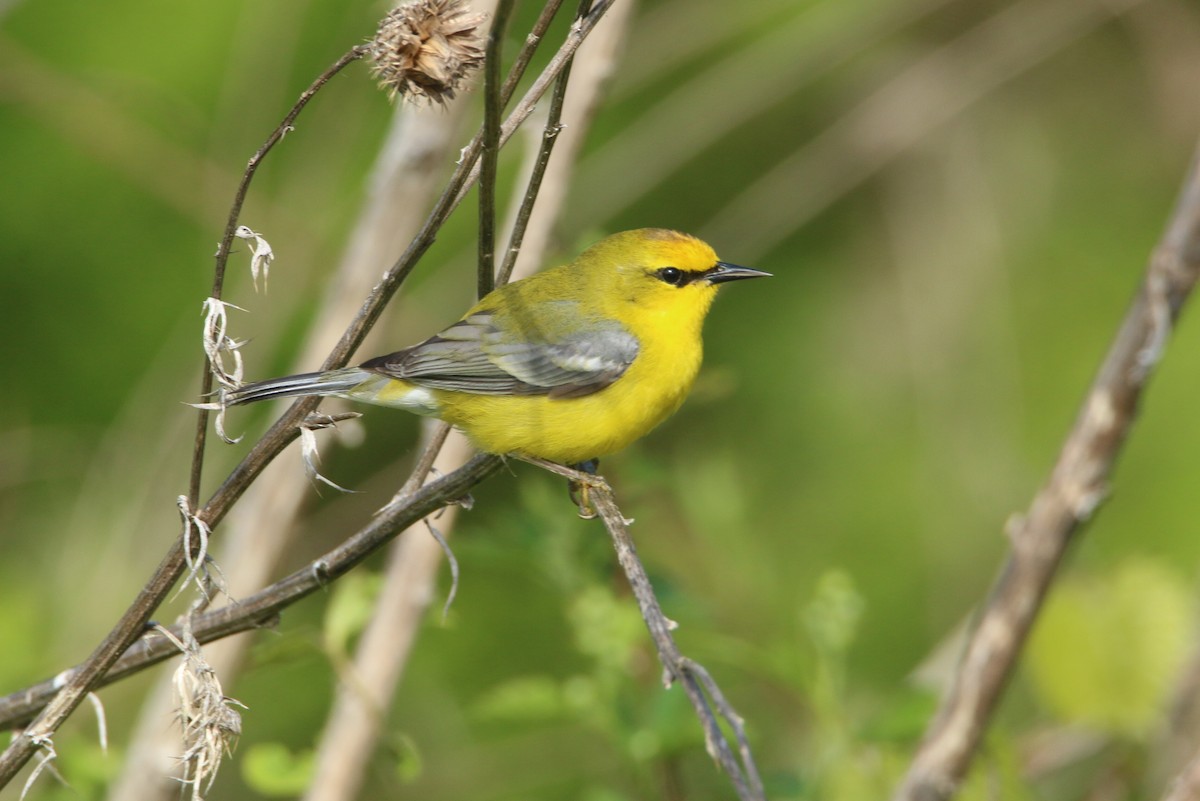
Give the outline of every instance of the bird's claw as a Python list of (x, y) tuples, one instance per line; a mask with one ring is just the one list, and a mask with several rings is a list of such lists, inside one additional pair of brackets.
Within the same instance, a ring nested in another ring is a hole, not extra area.
[(568, 478), (568, 492), (571, 500), (576, 504), (580, 519), (589, 520), (597, 518), (599, 514), (591, 502), (590, 491), (597, 479), (598, 460), (592, 459), (570, 467), (578, 473), (578, 478)]
[(599, 515), (590, 501), (590, 492), (591, 486), (586, 482), (568, 479), (568, 492), (571, 499), (577, 506), (579, 517), (585, 520), (595, 519)]

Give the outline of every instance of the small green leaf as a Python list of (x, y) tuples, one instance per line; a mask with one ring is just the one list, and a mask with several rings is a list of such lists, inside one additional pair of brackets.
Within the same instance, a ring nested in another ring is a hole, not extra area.
[(557, 681), (547, 676), (526, 676), (500, 684), (488, 691), (475, 705), (475, 711), (482, 717), (492, 719), (521, 720), (542, 720), (560, 717), (564, 713), (565, 707), (563, 692)]
[(336, 583), (325, 613), (323, 637), (326, 652), (335, 657), (342, 657), (348, 654), (351, 642), (369, 622), (382, 587), (382, 576), (366, 572), (355, 572), (343, 577)]
[(315, 755), (310, 749), (294, 754), (282, 743), (267, 742), (256, 744), (248, 748), (241, 763), (242, 776), (248, 786), (262, 795), (273, 797), (295, 796), (306, 790), (311, 783), (315, 772)]
[(617, 670), (624, 670), (632, 653), (643, 641), (645, 626), (635, 603), (630, 599), (618, 599), (607, 586), (593, 585), (586, 588), (573, 599), (567, 612), (578, 650), (596, 660), (599, 666)]
[(1184, 659), (1192, 625), (1192, 602), (1186, 583), (1163, 564), (1143, 559), (1123, 563), (1112, 575), (1069, 579), (1055, 590), (1034, 633), (1030, 651), (1030, 671), (1034, 685), (1046, 704), (1065, 718), (1082, 722), (1112, 734), (1141, 737), (1158, 718), (1166, 694)]
[(580, 801), (629, 801), (629, 797), (614, 790), (609, 788), (597, 786), (593, 786), (586, 789), (580, 798)]
[(423, 772), (424, 764), (420, 751), (414, 739), (403, 733), (392, 732), (387, 739), (391, 752), (392, 757), (395, 761), (395, 773), (400, 782), (404, 784), (410, 784), (420, 778)]
[(865, 604), (850, 575), (846, 571), (834, 569), (824, 572), (817, 582), (813, 600), (804, 609), (803, 618), (814, 646), (823, 654), (836, 655), (844, 653), (852, 643), (856, 635)]

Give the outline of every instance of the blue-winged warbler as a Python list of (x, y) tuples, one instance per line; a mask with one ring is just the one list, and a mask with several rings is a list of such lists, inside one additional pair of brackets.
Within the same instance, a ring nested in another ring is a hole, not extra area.
[(496, 289), (471, 308), (461, 320), (420, 344), (346, 368), (273, 379), (226, 391), (225, 404), (238, 404), (284, 396), (329, 395), (398, 408), (443, 419), (462, 430), (482, 451), (531, 457), (572, 465), (620, 450), (655, 427), (679, 407), (693, 384), (702, 359), (701, 327), (721, 283), (769, 275), (764, 272), (719, 261), (711, 247), (694, 237), (664, 229), (642, 229), (613, 234), (584, 251), (572, 262)]

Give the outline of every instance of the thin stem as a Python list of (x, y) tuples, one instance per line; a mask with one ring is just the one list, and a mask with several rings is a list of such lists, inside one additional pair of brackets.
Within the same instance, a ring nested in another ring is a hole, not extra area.
[[(589, 497), (611, 536), (620, 563), (625, 572), (657, 651), (660, 660), (670, 680), (681, 682), (704, 730), (707, 749), (730, 779), (740, 799), (744, 801), (764, 801), (765, 795), (761, 780), (748, 743), (743, 720), (728, 703), (712, 678), (704, 668), (681, 653), (671, 634), (674, 625), (663, 613), (644, 567), (639, 559), (625, 519), (617, 506), (611, 490), (603, 480), (591, 476)], [(734, 733), (738, 744), (736, 756), (718, 722), (723, 719)]]
[[(259, 165), (276, 144), (291, 130), (296, 119), (307, 104), (324, 85), (349, 64), (363, 57), (368, 51), (367, 45), (359, 45), (344, 54), (320, 75), (300, 96), (292, 108), (249, 161), (234, 196), (225, 230), (216, 252), (211, 297), (218, 300), (222, 298), (225, 275), (233, 241), (246, 195)], [(208, 409), (200, 409), (198, 413), (188, 494), (189, 503), (194, 508), (199, 500), (209, 417)], [(201, 379), (200, 398), (208, 397), (213, 389), (212, 367), (206, 354)]]
[(500, 90), (501, 61), (503, 41), (515, 0), (499, 0), (488, 38), (485, 60), (484, 116), (480, 157), (477, 281), (477, 294), (481, 299), (494, 288), (495, 205), (499, 147), (501, 105)]
[[(436, 233), (449, 214), (455, 210), (467, 192), (478, 178), (478, 161), (482, 140), (481, 131), (468, 144), (445, 190), (421, 229), (407, 249), (384, 275), (323, 365), (323, 369), (331, 369), (344, 365), (349, 356), (361, 343), (382, 312), (384, 306), (415, 266), (418, 260), (433, 243)], [(552, 59), (502, 125), (500, 145), (504, 145), (519, 126), (524, 122), (570, 58), (615, 0), (601, 0), (586, 17), (575, 24)]]
[[(538, 458), (515, 457), (566, 478), (574, 484), (586, 487), (589, 502), (601, 518), (612, 539), (620, 563), (625, 573), (666, 674), (667, 683), (681, 682), (703, 728), (707, 750), (728, 776), (741, 801), (765, 801), (765, 792), (750, 747), (743, 720), (726, 700), (710, 674), (698, 663), (684, 656), (670, 633), (676, 626), (663, 612), (628, 530), (628, 522), (620, 512), (611, 489), (603, 477)], [(723, 719), (732, 730), (738, 743), (738, 757), (733, 751), (718, 721)]]
[[(495, 285), (504, 285), (510, 280), (524, 237), (555, 144), (562, 129), (561, 120), (566, 93), (574, 58), (568, 59), (556, 81), (546, 124), (543, 132), (542, 141), (523, 197), (514, 222), (503, 262), (495, 278)], [(577, 20), (586, 16), (591, 6), (591, 0), (581, 0)]]
[[(534, 82), (505, 122), (501, 129), (501, 147), (505, 144), (516, 130), (530, 115), (537, 103), (573, 56), (578, 47), (616, 0), (600, 0), (587, 15), (574, 23), (563, 44), (547, 66)], [(478, 153), (479, 141), (478, 135), (466, 149), (464, 161), (474, 163)], [(474, 165), (469, 174), (466, 186), (470, 186), (478, 177), (478, 165)], [(466, 193), (465, 187), (452, 202), (457, 205)]]
[(500, 93), (500, 103), (502, 108), (506, 108), (511, 99), (520, 80), (533, 57), (540, 43), (562, 4), (563, 0), (550, 0), (543, 8), (528, 35), (512, 66)]

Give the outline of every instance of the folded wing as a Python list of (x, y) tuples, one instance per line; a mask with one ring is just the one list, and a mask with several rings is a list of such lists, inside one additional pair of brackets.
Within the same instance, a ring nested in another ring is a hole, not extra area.
[(363, 363), (360, 367), (404, 380), (423, 387), (486, 395), (545, 395), (556, 398), (582, 397), (608, 387), (627, 370), (638, 354), (638, 340), (617, 322), (587, 320), (565, 308), (542, 318), (568, 322), (550, 331), (484, 311), (471, 315), (421, 344)]

